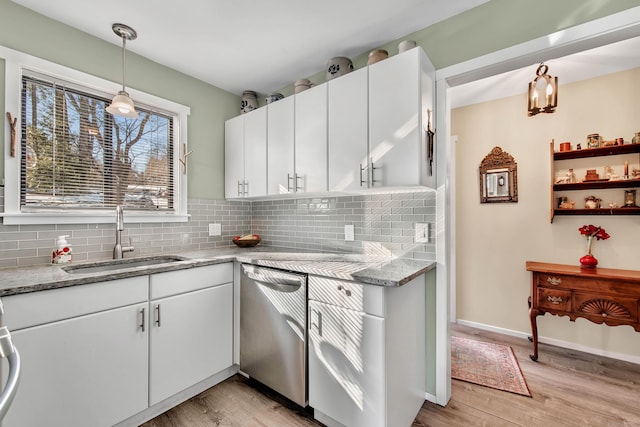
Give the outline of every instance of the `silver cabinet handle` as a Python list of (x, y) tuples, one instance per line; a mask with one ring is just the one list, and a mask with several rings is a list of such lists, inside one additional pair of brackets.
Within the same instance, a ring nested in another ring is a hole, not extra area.
[(140, 310), (141, 318), (141, 322), (139, 326), (140, 327), (142, 332), (145, 332), (145, 308), (143, 308)]
[(292, 191), (292, 187), (291, 182), (293, 179), (293, 178), (288, 172), (287, 175), (287, 191), (290, 192)]
[(242, 184), (242, 183), (239, 179), (237, 182), (237, 195), (240, 196), (241, 196), (242, 192), (241, 188)]
[(244, 181), (243, 184), (243, 195), (246, 196), (248, 195), (248, 189), (249, 185), (248, 181)]
[(363, 187), (367, 180), (363, 179), (363, 172), (369, 168), (367, 166), (363, 167), (361, 163), (359, 164), (360, 174), (360, 186)]
[(295, 190), (296, 192), (301, 191), (303, 190), (303, 186), (299, 186), (298, 183), (299, 180), (302, 180), (303, 177), (296, 172), (295, 174), (294, 172), (295, 180)]
[(371, 160), (370, 164), (371, 166), (371, 184), (372, 186), (376, 185), (374, 184), (381, 181), (380, 180), (376, 180), (375, 177), (375, 171), (379, 169), (381, 169), (374, 166), (374, 162)]
[[(319, 336), (322, 336), (322, 313), (319, 311), (311, 309), (309, 314), (311, 318), (310, 323), (311, 327), (316, 327)], [(313, 318), (315, 312), (317, 322), (314, 323)]]
[(160, 304), (157, 304), (155, 308), (156, 314), (156, 320), (155, 322), (158, 328), (159, 327), (161, 326), (161, 321)]

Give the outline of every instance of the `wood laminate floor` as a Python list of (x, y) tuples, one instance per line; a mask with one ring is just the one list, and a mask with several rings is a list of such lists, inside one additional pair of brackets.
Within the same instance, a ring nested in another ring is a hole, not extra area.
[[(452, 381), (452, 398), (445, 408), (426, 401), (411, 427), (442, 426), (465, 426), (588, 427), (640, 427), (640, 365), (541, 344), (538, 363), (531, 361), (528, 356), (531, 352), (531, 345), (527, 340), (452, 324), (452, 335), (512, 346), (514, 350), (533, 396), (529, 398), (456, 380)], [(214, 426), (237, 427), (286, 427), (321, 426), (310, 414), (256, 383), (241, 376), (236, 375), (146, 423), (143, 427), (210, 427)]]

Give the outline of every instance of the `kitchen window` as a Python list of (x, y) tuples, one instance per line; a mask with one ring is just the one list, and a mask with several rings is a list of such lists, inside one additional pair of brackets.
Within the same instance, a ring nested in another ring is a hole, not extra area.
[[(69, 223), (113, 222), (115, 206), (123, 205), (127, 222), (167, 222), (186, 221), (186, 178), (178, 157), (181, 150), (186, 152), (186, 120), (189, 108), (128, 88), (140, 116), (136, 119), (114, 116), (104, 110), (119, 87), (113, 83), (0, 47), (0, 56), (5, 52), (6, 70), (6, 109), (19, 119), (16, 128), (16, 157), (11, 157), (5, 149), (5, 208), (2, 214), (4, 224)], [(23, 59), (13, 64), (12, 55), (18, 55)], [(8, 139), (4, 142), (7, 147), (12, 142)]]

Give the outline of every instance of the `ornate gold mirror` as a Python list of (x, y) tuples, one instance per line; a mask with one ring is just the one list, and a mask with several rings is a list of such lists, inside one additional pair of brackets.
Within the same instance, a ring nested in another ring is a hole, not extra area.
[(479, 168), (480, 178), (480, 197), (481, 203), (506, 203), (517, 202), (518, 198), (517, 189), (517, 164), (514, 159), (509, 153), (503, 151), (500, 147), (496, 146), (491, 151), (482, 161)]

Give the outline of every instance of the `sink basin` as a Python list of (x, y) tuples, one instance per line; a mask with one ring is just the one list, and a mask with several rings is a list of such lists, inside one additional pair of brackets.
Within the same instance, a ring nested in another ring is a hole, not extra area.
[(71, 274), (79, 274), (94, 273), (109, 272), (138, 267), (144, 267), (162, 264), (165, 264), (187, 260), (186, 258), (177, 256), (167, 255), (165, 256), (157, 256), (141, 258), (122, 259), (88, 264), (67, 266), (63, 268), (64, 271)]

